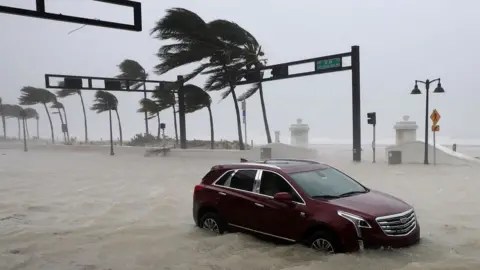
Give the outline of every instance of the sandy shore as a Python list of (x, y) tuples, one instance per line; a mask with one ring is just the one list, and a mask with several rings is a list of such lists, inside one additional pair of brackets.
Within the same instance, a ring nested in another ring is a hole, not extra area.
[[(319, 159), (337, 166), (370, 187), (396, 195), (414, 205), (422, 227), (423, 239), (421, 244), (412, 248), (390, 251), (367, 251), (359, 254), (320, 256), (300, 246), (276, 246), (242, 234), (230, 234), (218, 237), (212, 237), (194, 227), (191, 212), (193, 187), (213, 164), (224, 161), (219, 158), (169, 157), (143, 157), (143, 151), (135, 152), (124, 151), (113, 157), (102, 151), (76, 151), (53, 149), (23, 152), (18, 148), (0, 150), (0, 269), (90, 270), (177, 269), (395, 269), (480, 269), (480, 196), (479, 165), (450, 166), (435, 166), (411, 165), (387, 166), (381, 151), (377, 156), (379, 162), (372, 165), (369, 151), (365, 151), (363, 164), (352, 164), (349, 147), (319, 147)], [(228, 155), (227, 159), (236, 158)]]

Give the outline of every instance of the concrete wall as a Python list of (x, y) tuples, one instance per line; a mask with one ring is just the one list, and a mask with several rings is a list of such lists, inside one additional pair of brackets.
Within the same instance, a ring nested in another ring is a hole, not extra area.
[[(390, 146), (386, 148), (385, 153), (388, 161), (388, 151), (402, 151), (402, 163), (408, 164), (415, 163), (420, 164), (424, 162), (424, 142), (420, 141), (416, 141), (396, 146)], [(443, 164), (460, 165), (474, 163), (479, 163), (480, 161), (474, 158), (458, 153), (454, 153), (448, 149), (441, 146), (437, 146), (436, 151), (436, 164)], [(434, 149), (433, 145), (428, 144), (429, 163), (433, 164), (434, 158)]]
[[(167, 156), (168, 157), (221, 160), (228, 161), (240, 161), (240, 157), (251, 160), (260, 160), (260, 147), (266, 147), (271, 148), (272, 154), (272, 158), (287, 158), (310, 159), (317, 159), (317, 151), (313, 149), (299, 147), (278, 143), (274, 143), (243, 151), (238, 150), (222, 149), (171, 149)], [(29, 151), (49, 151), (87, 153), (97, 153), (103, 155), (110, 155), (110, 147), (107, 145), (61, 145), (32, 144), (28, 146)], [(140, 156), (144, 156), (148, 149), (155, 149), (151, 147), (114, 146), (114, 153), (119, 156), (127, 154), (132, 154)], [(18, 149), (21, 151), (23, 144), (1, 144), (0, 149)]]

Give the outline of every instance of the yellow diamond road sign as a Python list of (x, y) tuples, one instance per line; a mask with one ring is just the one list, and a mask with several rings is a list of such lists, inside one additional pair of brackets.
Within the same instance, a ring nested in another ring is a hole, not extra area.
[(430, 116), (431, 121), (432, 119), (433, 125), (436, 125), (440, 119), (441, 117), (439, 113), (435, 108)]

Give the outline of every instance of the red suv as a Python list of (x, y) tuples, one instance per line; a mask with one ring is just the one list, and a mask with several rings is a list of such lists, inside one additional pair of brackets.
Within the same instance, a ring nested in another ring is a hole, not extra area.
[(298, 243), (303, 243), (314, 249), (328, 253), (351, 252), (366, 248), (391, 247), (404, 247), (417, 243), (420, 238), (420, 229), (413, 207), (401, 200), (390, 195), (367, 188), (344, 173), (330, 166), (312, 161), (300, 160), (276, 159), (267, 161), (251, 162), (244, 160), (240, 163), (214, 166), (195, 187), (193, 198), (193, 216), (197, 226), (221, 234), (227, 231), (238, 230)]

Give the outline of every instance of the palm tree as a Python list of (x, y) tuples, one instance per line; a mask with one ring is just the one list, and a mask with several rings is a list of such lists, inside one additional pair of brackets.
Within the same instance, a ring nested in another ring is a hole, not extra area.
[[(110, 114), (112, 110), (116, 112), (117, 118), (118, 123), (119, 127), (120, 145), (123, 145), (123, 139), (121, 123), (118, 111), (118, 100), (115, 95), (112, 94), (106, 91), (102, 91), (100, 90), (95, 93), (95, 96), (94, 103), (90, 109), (97, 112), (98, 114), (104, 112), (109, 111)], [(110, 130), (112, 130), (111, 128), (112, 124), (111, 117), (109, 117), (110, 125)]]
[(146, 98), (144, 98), (140, 100), (140, 105), (141, 107), (136, 111), (138, 112), (147, 114), (149, 120), (155, 117), (156, 117), (158, 126), (157, 131), (157, 137), (159, 140), (161, 131), (160, 126), (161, 123), (160, 118), (160, 112), (164, 109), (159, 103), (154, 101), (154, 100)]
[[(64, 122), (61, 110), (65, 111), (64, 110), (64, 105), (61, 103), (57, 101), (53, 103), (50, 108), (57, 109), (57, 112), (53, 112), (53, 114), (58, 114), (61, 122), (61, 130), (63, 134), (64, 138), (64, 141), (67, 142), (69, 141), (68, 128), (68, 124), (65, 123), (67, 122)], [(66, 119), (66, 115), (65, 113), (65, 117)], [(67, 128), (64, 128), (65, 127)]]
[[(88, 141), (88, 134), (87, 121), (87, 117), (86, 113), (85, 106), (81, 90), (77, 89), (63, 89), (59, 91), (57, 91), (57, 96), (61, 98), (64, 98), (73, 95), (77, 94), (80, 98), (81, 103), (84, 117), (84, 125), (85, 139), (85, 143), (89, 142)], [(58, 85), (62, 87), (65, 84), (62, 82)]]
[(174, 121), (174, 129), (175, 133), (176, 145), (178, 145), (178, 135), (177, 118), (177, 114), (176, 116), (177, 111), (175, 107), (177, 103), (176, 97), (175, 95), (176, 87), (177, 86), (174, 85), (170, 86), (165, 86), (161, 90), (158, 86), (155, 92), (153, 92), (152, 96), (156, 103), (163, 109), (168, 109), (166, 108), (172, 107), (173, 111)]
[(49, 120), (51, 131), (51, 135), (52, 143), (55, 143), (54, 137), (54, 133), (52, 120), (48, 109), (47, 104), (56, 102), (56, 96), (48, 90), (29, 86), (21, 88), (22, 93), (19, 99), (21, 105), (30, 105), (43, 104)]
[(3, 131), (3, 136), (6, 141), (6, 118), (4, 112), (5, 103), (4, 105), (3, 102), (3, 101), (1, 97), (0, 98), (0, 116), (2, 121)]
[(207, 23), (201, 19), (198, 15), (188, 10), (179, 8), (176, 8), (167, 10), (167, 14), (160, 20), (156, 24), (151, 32), (157, 38), (163, 40), (175, 40), (177, 43), (162, 46), (157, 54), (162, 62), (154, 68), (157, 74), (162, 74), (181, 66), (188, 64), (199, 62), (203, 60), (210, 60), (206, 63), (203, 63), (190, 74), (184, 76), (187, 81), (208, 69), (207, 74), (216, 74), (215, 81), (220, 82), (211, 87), (206, 87), (206, 91), (219, 90), (227, 87), (230, 89), (223, 95), (225, 97), (231, 94), (234, 101), (237, 118), (237, 126), (239, 139), (240, 149), (244, 149), (241, 128), (240, 113), (235, 92), (236, 82), (241, 76), (239, 71), (253, 64), (246, 56), (252, 53), (246, 49), (253, 46), (258, 43), (251, 34), (233, 22), (222, 20), (217, 20)]
[[(141, 80), (145, 81), (149, 76), (146, 72), (144, 68), (137, 62), (133, 60), (129, 59), (125, 59), (118, 65), (119, 71), (120, 69), (121, 74), (117, 75), (116, 78), (126, 79), (130, 79)], [(144, 93), (144, 99), (147, 99), (146, 86), (146, 82), (136, 82), (130, 85), (130, 89), (139, 90), (143, 85)], [(149, 134), (148, 119), (149, 119), (147, 111), (144, 111), (145, 121), (146, 134)]]
[(19, 120), (21, 117), (23, 124), (23, 133), (24, 151), (26, 152), (28, 151), (27, 144), (27, 135), (26, 128), (27, 130), (26, 122), (27, 116), (26, 112), (22, 107), (18, 106), (20, 110), (19, 111)]
[[(266, 135), (267, 135), (267, 142), (272, 143), (271, 135), (267, 117), (263, 91), (263, 85), (261, 81), (263, 77), (263, 72), (256, 73), (258, 74), (252, 73), (253, 76), (257, 75), (259, 77), (257, 78), (258, 82), (252, 85), (253, 86), (240, 96), (238, 99), (239, 102), (246, 100), (252, 96), (258, 91), (260, 98), (261, 105), (264, 123)], [(250, 60), (248, 61), (254, 62), (254, 69), (259, 69), (265, 65), (257, 58), (251, 57), (255, 59)], [(262, 55), (261, 48), (256, 49), (258, 50), (253, 49), (258, 52), (252, 55), (257, 56)], [(249, 67), (246, 68), (250, 71)]]
[[(26, 117), (26, 119), (36, 119), (37, 121), (37, 139), (39, 136), (39, 115), (37, 111), (33, 108), (25, 108), (24, 110)], [(30, 138), (29, 134), (28, 123), (29, 122), (24, 122), (26, 123), (27, 137)]]
[(184, 85), (185, 101), (185, 113), (191, 113), (207, 107), (209, 114), (210, 125), (211, 141), (211, 149), (214, 149), (214, 132), (213, 117), (211, 109), (211, 103), (212, 101), (210, 95), (199, 87), (191, 84)]
[(18, 138), (20, 141), (21, 137), (21, 123), (22, 115), (21, 117), (22, 111), (22, 107), (18, 105), (10, 105), (10, 107), (8, 108), (6, 117), (9, 118), (15, 118), (17, 119), (18, 127)]
[(40, 139), (39, 132), (39, 118), (40, 118), (38, 114), (35, 116), (35, 117), (37, 124), (36, 129), (37, 127), (37, 139)]

